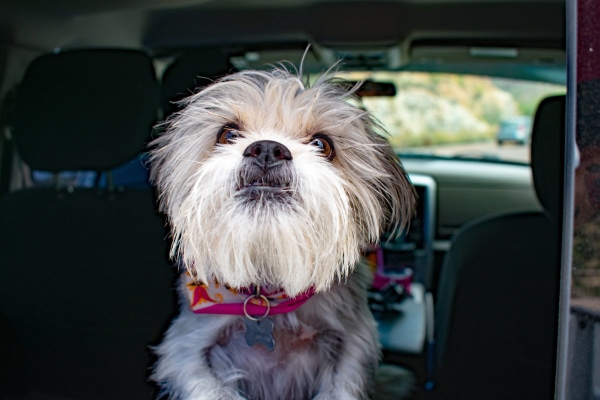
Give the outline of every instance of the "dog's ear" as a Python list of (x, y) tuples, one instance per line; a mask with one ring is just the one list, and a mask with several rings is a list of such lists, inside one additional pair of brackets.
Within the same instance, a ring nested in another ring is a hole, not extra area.
[(378, 238), (384, 233), (388, 233), (392, 238), (401, 234), (409, 226), (410, 220), (414, 215), (416, 207), (417, 194), (399, 158), (387, 139), (389, 135), (385, 128), (367, 111), (361, 106), (362, 102), (357, 93), (363, 82), (351, 82), (334, 77), (328, 79), (327, 83), (337, 87), (340, 91), (345, 93), (344, 97), (349, 100), (356, 108), (356, 112), (360, 114), (360, 125), (359, 130), (363, 130), (371, 143), (352, 149), (350, 159), (355, 162), (359, 160), (363, 165), (358, 168), (367, 171), (374, 169), (378, 172), (373, 174), (366, 173), (361, 176), (366, 179), (367, 184), (377, 193), (382, 213), (378, 232), (370, 232), (369, 236), (372, 240), (374, 234)]
[(400, 234), (409, 227), (410, 219), (414, 216), (416, 209), (417, 193), (398, 157), (393, 150), (391, 146), (387, 145), (384, 151), (384, 157), (387, 162), (382, 163), (383, 167), (387, 169), (387, 174), (390, 178), (386, 186), (386, 190), (383, 195), (385, 217), (384, 231), (390, 232), (392, 238)]
[(378, 155), (373, 160), (378, 163), (377, 167), (382, 173), (376, 176), (376, 183), (380, 189), (380, 198), (383, 215), (382, 231), (380, 235), (387, 232), (392, 238), (402, 234), (404, 230), (408, 228), (411, 219), (414, 215), (416, 208), (417, 194), (398, 156), (387, 139), (388, 134), (384, 127), (369, 114), (363, 114), (363, 121), (364, 125), (372, 139), (377, 145), (373, 148)]

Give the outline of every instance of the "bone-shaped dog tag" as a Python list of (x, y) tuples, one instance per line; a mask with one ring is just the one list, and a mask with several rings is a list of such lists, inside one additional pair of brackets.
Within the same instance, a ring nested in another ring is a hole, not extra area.
[(245, 338), (246, 342), (249, 346), (253, 346), (256, 344), (262, 344), (268, 351), (273, 351), (275, 344), (273, 335), (274, 323), (270, 318), (266, 318), (258, 320), (252, 320), (248, 318), (243, 318), (246, 329)]

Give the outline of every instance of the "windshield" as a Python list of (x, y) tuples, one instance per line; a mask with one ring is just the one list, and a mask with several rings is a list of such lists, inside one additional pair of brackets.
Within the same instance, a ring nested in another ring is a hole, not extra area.
[(393, 83), (397, 89), (394, 96), (362, 97), (363, 106), (379, 120), (390, 134), (390, 142), (400, 155), (406, 157), (445, 157), (471, 159), (480, 159), (503, 162), (529, 163), (529, 145), (532, 117), (540, 101), (545, 97), (566, 93), (565, 86), (540, 82), (455, 74), (412, 72), (349, 72), (342, 75), (350, 81), (368, 80)]

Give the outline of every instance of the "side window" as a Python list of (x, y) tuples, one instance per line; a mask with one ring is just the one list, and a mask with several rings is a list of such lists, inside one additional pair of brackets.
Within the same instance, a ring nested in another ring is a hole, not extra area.
[[(62, 187), (85, 188), (91, 188), (95, 187), (102, 188), (106, 188), (108, 175), (106, 172), (90, 171), (63, 171), (57, 174), (45, 171), (32, 170), (31, 175), (31, 182), (33, 187), (45, 187), (58, 185)], [(110, 171), (114, 185), (115, 187), (137, 188), (148, 188), (151, 186), (149, 182), (149, 170), (146, 153), (143, 153), (126, 163)]]

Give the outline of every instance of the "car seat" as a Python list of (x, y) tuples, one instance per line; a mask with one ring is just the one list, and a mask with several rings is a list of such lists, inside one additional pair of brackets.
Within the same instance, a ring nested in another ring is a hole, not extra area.
[(220, 49), (212, 48), (183, 52), (167, 67), (162, 76), (162, 105), (164, 112), (164, 117), (166, 118), (179, 109), (177, 102), (196, 92), (201, 88), (210, 84), (215, 77), (224, 76), (230, 71), (231, 66), (227, 58)]
[(555, 359), (557, 348), (559, 282), (561, 266), (565, 131), (565, 96), (545, 98), (537, 109), (533, 127), (531, 149), (531, 166), (535, 191), (544, 211), (518, 212), (488, 217), (468, 224), (455, 236), (442, 268), (436, 305), (436, 365), (434, 397), (441, 399), (554, 399)]
[[(0, 398), (23, 399), (151, 399), (154, 389), (146, 380), (152, 361), (148, 347), (157, 342), (176, 308), (176, 300), (172, 291), (174, 272), (168, 261), (165, 221), (156, 211), (152, 189), (113, 188), (109, 181), (107, 188), (49, 187), (20, 189), (0, 198), (0, 354), (7, 356), (0, 359)], [(32, 169), (56, 173), (69, 170), (109, 171), (143, 152), (157, 114), (159, 94), (151, 59), (141, 52), (121, 50), (85, 50), (46, 55), (35, 60), (28, 69), (18, 90), (12, 124), (12, 131), (19, 156)]]

